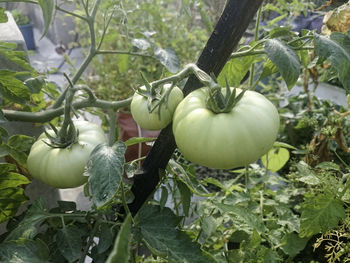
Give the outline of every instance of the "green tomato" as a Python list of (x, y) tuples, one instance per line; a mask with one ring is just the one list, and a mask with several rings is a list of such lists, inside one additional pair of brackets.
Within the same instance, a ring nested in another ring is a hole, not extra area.
[[(277, 110), (273, 104), (261, 94), (253, 91), (246, 91), (241, 99), (230, 112), (216, 114), (206, 107), (206, 103), (208, 96), (209, 88), (201, 88), (190, 93), (177, 107), (173, 119), (173, 132), (177, 146), (181, 153), (189, 160), (197, 164), (213, 168), (222, 169), (228, 169), (247, 165), (255, 161), (271, 149), (276, 138), (279, 128), (279, 115)], [(238, 88), (237, 93), (242, 92)]]
[[(78, 142), (66, 148), (52, 148), (43, 141), (50, 142), (45, 133), (41, 134), (37, 140), (32, 146), (27, 161), (27, 167), (29, 172), (32, 177), (41, 181), (55, 188), (70, 188), (77, 187), (87, 182), (87, 177), (83, 175), (85, 167), (88, 161), (91, 151), (100, 143), (106, 142), (106, 138), (102, 129), (98, 125), (85, 121), (74, 121), (75, 128), (79, 131)], [(53, 131), (49, 130), (49, 135), (54, 135)]]
[[(175, 110), (180, 101), (183, 99), (183, 94), (180, 88), (179, 89), (176, 85), (171, 91), (168, 98), (168, 103), (163, 103), (158, 107), (150, 113), (148, 109), (148, 99), (136, 92), (133, 97), (131, 104), (131, 113), (136, 123), (142, 128), (148, 130), (159, 130), (164, 128), (172, 121), (172, 117)], [(166, 84), (162, 87), (161, 94), (162, 95), (166, 94), (164, 93), (172, 86), (169, 84)], [(143, 86), (141, 89), (145, 88)]]

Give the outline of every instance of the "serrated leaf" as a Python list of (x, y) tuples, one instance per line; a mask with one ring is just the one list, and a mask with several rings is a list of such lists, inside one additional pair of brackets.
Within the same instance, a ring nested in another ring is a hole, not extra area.
[(297, 54), (291, 47), (286, 45), (280, 41), (276, 39), (268, 39), (265, 44), (265, 51), (269, 58), (277, 67), (287, 85), (288, 89), (290, 89), (294, 86), (298, 79), (300, 74), (300, 69), (301, 65)]
[(156, 140), (156, 138), (150, 137), (135, 137), (131, 138), (124, 142), (126, 146), (130, 146), (141, 143), (151, 142)]
[(100, 225), (100, 232), (98, 236), (99, 240), (97, 247), (97, 250), (99, 254), (101, 254), (108, 250), (108, 249), (113, 243), (113, 232), (109, 224), (105, 223)]
[(44, 21), (44, 30), (43, 30), (41, 38), (43, 38), (46, 34), (54, 18), (56, 7), (56, 0), (38, 0), (38, 2), (42, 10), (42, 13)]
[(134, 38), (131, 40), (131, 44), (135, 47), (141, 50), (146, 50), (151, 47), (151, 46), (150, 42), (145, 39)]
[(161, 207), (147, 205), (142, 207), (137, 216), (137, 223), (135, 227), (139, 233), (143, 238), (143, 240), (147, 246), (153, 253), (166, 259), (170, 262), (189, 263), (198, 263), (215, 262), (211, 257), (206, 255), (200, 248), (199, 244), (191, 241), (191, 240), (184, 232), (177, 230), (177, 226), (181, 219), (180, 217), (176, 217), (172, 211), (168, 208), (159, 209)]
[(23, 82), (15, 78), (15, 72), (13, 72), (6, 70), (0, 70), (0, 93), (5, 97), (11, 101), (18, 103), (23, 104), (30, 99), (30, 92), (28, 88), (23, 83)]
[(5, 9), (6, 8), (0, 7), (0, 23), (4, 23), (8, 22), (8, 18), (5, 12), (7, 10)]
[(183, 210), (185, 216), (187, 216), (189, 215), (189, 211), (191, 203), (191, 199), (193, 194), (192, 193), (187, 186), (187, 185), (180, 181), (177, 181), (177, 186), (179, 190), (180, 194), (181, 202)]
[(10, 147), (19, 151), (29, 151), (31, 147), (35, 141), (35, 138), (33, 137), (28, 136), (24, 135), (13, 135), (8, 139), (7, 143)]
[(19, 240), (4, 242), (0, 245), (0, 261), (10, 263), (47, 263), (49, 259), (49, 255), (50, 253), (49, 249), (45, 243), (39, 239), (33, 240), (21, 239)]
[(50, 217), (50, 214), (46, 211), (44, 207), (42, 199), (38, 199), (29, 207), (23, 220), (17, 225), (15, 229), (12, 230), (10, 234), (6, 237), (6, 241), (12, 240), (16, 240), (22, 238), (26, 238), (30, 239), (34, 237), (35, 236), (37, 232), (36, 225), (43, 220), (44, 220)]
[(259, 76), (259, 80), (261, 80), (278, 72), (278, 70), (276, 66), (274, 64), (269, 58), (263, 65), (263, 69), (261, 75)]
[[(14, 43), (9, 43), (1, 42), (0, 40), (0, 56), (2, 56), (6, 58), (9, 62), (14, 64), (18, 66), (24, 70), (33, 71), (33, 69), (27, 60), (27, 56), (25, 52), (23, 51), (19, 51), (15, 50), (18, 44)], [(1, 69), (7, 69), (5, 68), (0, 68)]]
[(338, 164), (331, 162), (324, 162), (317, 164), (315, 168), (329, 170), (340, 171), (340, 168)]
[(176, 73), (179, 69), (180, 67), (180, 63), (179, 59), (176, 54), (176, 53), (173, 49), (169, 48), (164, 49), (159, 47), (155, 47), (154, 50), (154, 54), (157, 60), (160, 61), (161, 64), (166, 67), (167, 70), (172, 73)]
[[(340, 39), (339, 34), (334, 35), (334, 39), (319, 35), (315, 35), (315, 50), (316, 54), (320, 57), (327, 58), (332, 64), (332, 66), (336, 69), (340, 81), (344, 86), (344, 87), (349, 93), (350, 89), (350, 77), (349, 79), (350, 71), (350, 57), (349, 44), (344, 44)], [(343, 38), (346, 38), (345, 34)]]
[(346, 217), (345, 210), (342, 202), (334, 198), (334, 196), (323, 194), (319, 194), (318, 196), (314, 196), (310, 197), (302, 204), (301, 213), (301, 220), (299, 236), (302, 238), (306, 237), (310, 237), (315, 234), (324, 233), (328, 230), (336, 227), (341, 219)]
[(282, 247), (281, 247), (284, 252), (292, 258), (294, 258), (298, 253), (304, 249), (309, 239), (307, 238), (301, 238), (295, 233), (288, 233), (283, 237), (282, 242)]
[(201, 184), (197, 179), (196, 177), (191, 174), (186, 172), (182, 166), (174, 161), (174, 160), (170, 159), (168, 165), (170, 169), (170, 173), (177, 175), (177, 179), (182, 181), (193, 193), (199, 196), (206, 197), (214, 195), (214, 193), (209, 193)]
[(232, 59), (228, 62), (225, 65), (223, 69), (217, 79), (218, 84), (223, 87), (226, 86), (226, 79), (231, 87), (238, 87), (245, 76), (249, 70), (251, 65), (257, 60), (255, 56), (245, 56), (247, 57), (236, 58)]
[(71, 263), (71, 262), (75, 262), (76, 260), (80, 258), (81, 254), (82, 246), (81, 238), (82, 239), (81, 231), (77, 226), (73, 225), (71, 225), (58, 230), (56, 238), (57, 246), (58, 249), (66, 260)]
[(276, 172), (281, 169), (282, 169), (284, 165), (289, 161), (290, 155), (288, 150), (284, 148), (274, 148), (268, 151), (268, 153), (261, 157), (262, 162), (265, 167), (272, 172)]
[(30, 180), (26, 177), (20, 174), (12, 172), (9, 172), (9, 173), (2, 175), (0, 175), (0, 190), (2, 190), (8, 188), (15, 188), (21, 185), (29, 184), (30, 182)]
[(106, 144), (101, 144), (95, 147), (91, 154), (87, 165), (86, 174), (89, 178), (89, 182), (91, 189), (92, 199), (97, 207), (101, 207), (107, 204), (114, 197), (120, 186), (122, 179), (124, 171), (124, 167), (125, 159), (124, 155), (126, 150), (126, 145), (122, 142), (118, 141), (111, 147)]
[(129, 244), (131, 237), (131, 231), (132, 219), (130, 215), (128, 215), (120, 229), (120, 230), (115, 241), (113, 249), (106, 262), (107, 263), (127, 263), (130, 257), (130, 253)]
[(218, 209), (219, 209), (224, 213), (236, 216), (246, 224), (252, 229), (254, 230), (255, 229), (260, 234), (265, 232), (265, 226), (260, 216), (257, 215), (253, 213), (246, 208), (244, 208), (234, 205), (229, 205), (216, 202), (215, 203)]

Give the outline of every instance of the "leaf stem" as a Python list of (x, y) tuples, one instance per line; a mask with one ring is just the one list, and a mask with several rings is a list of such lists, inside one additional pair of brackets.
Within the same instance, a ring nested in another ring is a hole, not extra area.
[(80, 258), (79, 263), (84, 263), (86, 257), (92, 244), (94, 241), (94, 237), (97, 231), (100, 224), (100, 221), (97, 220), (95, 223), (93, 228), (90, 234), (88, 241), (83, 251), (83, 253), (81, 257)]

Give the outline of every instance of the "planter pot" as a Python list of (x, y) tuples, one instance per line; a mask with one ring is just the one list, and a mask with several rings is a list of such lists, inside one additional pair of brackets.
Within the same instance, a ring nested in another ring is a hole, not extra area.
[(34, 50), (36, 49), (35, 44), (34, 36), (33, 31), (33, 26), (32, 24), (28, 24), (26, 25), (22, 25), (18, 26), (22, 34), (26, 44), (28, 50)]
[[(131, 114), (128, 113), (118, 112), (118, 124), (120, 129), (120, 133), (119, 140), (125, 141), (133, 137), (157, 137), (160, 131), (151, 131), (142, 129), (138, 127)], [(152, 147), (143, 143), (142, 144), (138, 144), (128, 147), (125, 156), (127, 162), (134, 160), (134, 159), (142, 157), (147, 155), (151, 148)]]

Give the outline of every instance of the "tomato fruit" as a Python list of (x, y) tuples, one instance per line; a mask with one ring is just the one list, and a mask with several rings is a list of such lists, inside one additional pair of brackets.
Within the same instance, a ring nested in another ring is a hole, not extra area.
[[(175, 85), (170, 92), (167, 103), (163, 102), (161, 105), (156, 108), (151, 112), (149, 112), (148, 104), (148, 100), (145, 96), (141, 95), (136, 91), (134, 95), (130, 106), (131, 108), (131, 113), (136, 123), (142, 128), (148, 130), (159, 130), (164, 128), (172, 121), (172, 117), (175, 110), (180, 101), (183, 99), (183, 94), (180, 88)], [(161, 97), (169, 90), (171, 86), (170, 84), (165, 84), (160, 92)], [(158, 102), (156, 101), (152, 101), (152, 106)], [(144, 86), (140, 89), (145, 89)]]
[[(279, 115), (277, 110), (273, 104), (261, 94), (253, 91), (246, 91), (243, 96), (231, 110), (227, 113), (215, 113), (207, 108), (207, 101), (209, 94), (209, 88), (201, 88), (192, 92), (180, 102), (174, 114), (173, 121), (173, 132), (177, 146), (180, 151), (186, 158), (194, 163), (212, 168), (223, 169), (228, 169), (247, 165), (255, 161), (272, 148), (274, 142), (277, 136), (279, 125)], [(238, 88), (237, 93), (242, 91)]]
[[(41, 134), (37, 140), (32, 146), (27, 161), (27, 167), (29, 172), (32, 177), (41, 181), (55, 188), (70, 188), (77, 187), (87, 182), (87, 177), (83, 175), (84, 169), (88, 161), (91, 152), (97, 145), (106, 141), (104, 133), (98, 125), (85, 121), (74, 121), (75, 128), (79, 131), (79, 133), (77, 142), (70, 146), (65, 148), (53, 148), (44, 142), (50, 143), (50, 142), (45, 133)], [(50, 130), (47, 132), (51, 135), (54, 135), (54, 131)]]

